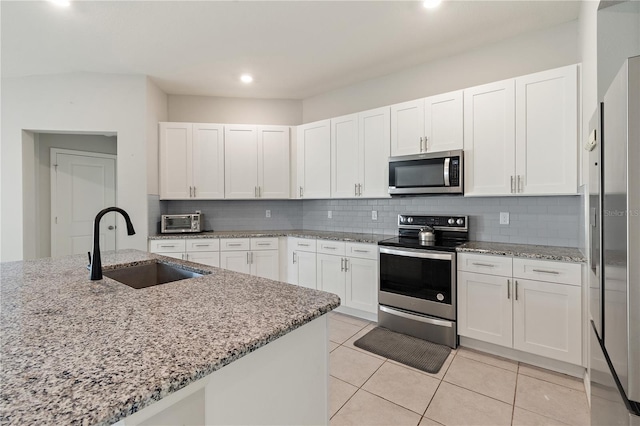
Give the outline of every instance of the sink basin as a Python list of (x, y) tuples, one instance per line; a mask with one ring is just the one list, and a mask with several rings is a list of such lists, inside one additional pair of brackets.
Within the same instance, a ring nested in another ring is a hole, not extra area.
[(140, 289), (176, 281), (193, 278), (200, 277), (204, 274), (209, 274), (209, 272), (200, 273), (174, 265), (169, 264), (158, 261), (153, 262), (140, 265), (122, 267), (103, 271), (103, 275), (135, 289)]

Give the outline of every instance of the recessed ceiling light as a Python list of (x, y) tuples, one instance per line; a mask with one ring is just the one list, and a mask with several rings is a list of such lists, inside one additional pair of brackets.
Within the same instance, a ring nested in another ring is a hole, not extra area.
[(240, 79), (243, 83), (247, 83), (247, 84), (252, 82), (253, 81), (253, 77), (251, 75), (247, 74), (242, 74), (244, 75), (241, 75)]
[(48, 0), (52, 3), (60, 7), (66, 7), (70, 6), (70, 0)]
[(441, 2), (441, 0), (426, 0), (422, 2), (424, 7), (429, 9), (436, 8)]

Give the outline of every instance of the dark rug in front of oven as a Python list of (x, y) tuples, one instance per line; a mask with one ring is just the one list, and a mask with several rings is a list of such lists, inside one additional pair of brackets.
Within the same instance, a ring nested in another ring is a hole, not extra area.
[(437, 373), (441, 368), (451, 351), (449, 347), (399, 333), (381, 327), (377, 327), (353, 343), (354, 345), (362, 349), (420, 370), (430, 373)]

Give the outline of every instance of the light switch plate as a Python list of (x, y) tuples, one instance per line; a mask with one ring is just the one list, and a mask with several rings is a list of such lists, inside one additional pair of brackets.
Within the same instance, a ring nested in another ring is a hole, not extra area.
[(500, 212), (500, 224), (503, 225), (508, 225), (509, 223), (509, 212)]
[(377, 214), (378, 212), (374, 210), (373, 209), (371, 217), (373, 221), (378, 219), (378, 214)]

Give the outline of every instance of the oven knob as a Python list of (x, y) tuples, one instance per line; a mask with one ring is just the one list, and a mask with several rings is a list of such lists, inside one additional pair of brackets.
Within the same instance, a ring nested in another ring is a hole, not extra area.
[(450, 225), (454, 225), (455, 221), (453, 218), (449, 218), (448, 220), (448, 224)]
[(414, 218), (410, 217), (405, 220), (409, 223), (413, 223), (413, 219)]
[(464, 219), (460, 218), (458, 218), (456, 224), (462, 226), (464, 223)]

